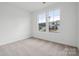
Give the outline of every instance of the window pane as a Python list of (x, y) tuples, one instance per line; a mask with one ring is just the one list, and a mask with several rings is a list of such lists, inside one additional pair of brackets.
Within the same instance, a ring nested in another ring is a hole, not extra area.
[(38, 15), (38, 25), (39, 31), (45, 32), (46, 30), (46, 18), (45, 14), (42, 14)]
[(54, 21), (60, 21), (60, 11), (61, 10), (57, 9), (55, 10), (54, 11), (53, 17), (54, 15)]
[(49, 18), (50, 18), (49, 22), (53, 22), (54, 21), (53, 16), (54, 12), (52, 11), (50, 11), (49, 14)]
[(54, 10), (53, 10), (49, 12), (49, 32), (58, 32), (59, 28), (60, 18), (60, 10), (58, 9)]

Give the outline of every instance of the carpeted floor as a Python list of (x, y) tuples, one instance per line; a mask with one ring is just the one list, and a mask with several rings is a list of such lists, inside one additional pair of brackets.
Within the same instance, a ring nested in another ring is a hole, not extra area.
[(28, 38), (30, 39), (26, 39), (22, 40), (12, 43), (6, 45), (0, 46), (0, 56), (73, 56), (77, 55), (77, 49), (73, 47), (68, 46), (55, 43), (51, 42), (38, 39), (32, 38)]

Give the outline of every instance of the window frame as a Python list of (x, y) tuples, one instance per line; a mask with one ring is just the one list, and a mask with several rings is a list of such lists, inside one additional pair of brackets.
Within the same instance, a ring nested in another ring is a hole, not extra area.
[[(61, 19), (61, 12), (60, 8), (56, 8), (48, 10), (44, 12), (42, 12), (45, 13), (46, 19), (46, 31), (39, 31), (38, 19), (38, 15), (41, 14), (42, 14), (42, 13), (38, 13), (37, 17), (36, 15), (37, 25), (37, 31), (43, 33), (47, 32), (50, 33), (60, 33), (58, 32), (54, 32), (56, 31), (50, 32), (49, 29), (49, 16), (48, 15), (49, 11), (53, 11), (54, 10), (59, 9), (60, 15), (60, 21)], [(58, 28), (58, 30), (59, 30), (59, 29)]]

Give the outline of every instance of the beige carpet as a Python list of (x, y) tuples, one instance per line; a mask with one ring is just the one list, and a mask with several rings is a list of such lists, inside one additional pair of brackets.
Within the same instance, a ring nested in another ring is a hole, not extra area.
[(76, 48), (72, 47), (59, 44), (46, 41), (38, 39), (32, 38), (29, 39), (27, 39), (19, 41), (9, 44), (1, 46), (0, 47), (0, 56), (68, 56), (66, 55), (70, 56), (74, 56), (78, 54), (76, 54), (77, 52)]

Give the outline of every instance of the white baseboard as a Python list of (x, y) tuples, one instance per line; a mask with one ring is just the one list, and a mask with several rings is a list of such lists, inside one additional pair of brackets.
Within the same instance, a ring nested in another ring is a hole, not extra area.
[(19, 40), (19, 38), (11, 40), (9, 40), (6, 42), (7, 41), (1, 42), (0, 41), (0, 46), (8, 44), (13, 43), (17, 41), (18, 41), (30, 38), (32, 36), (27, 36), (29, 37), (20, 38)]

